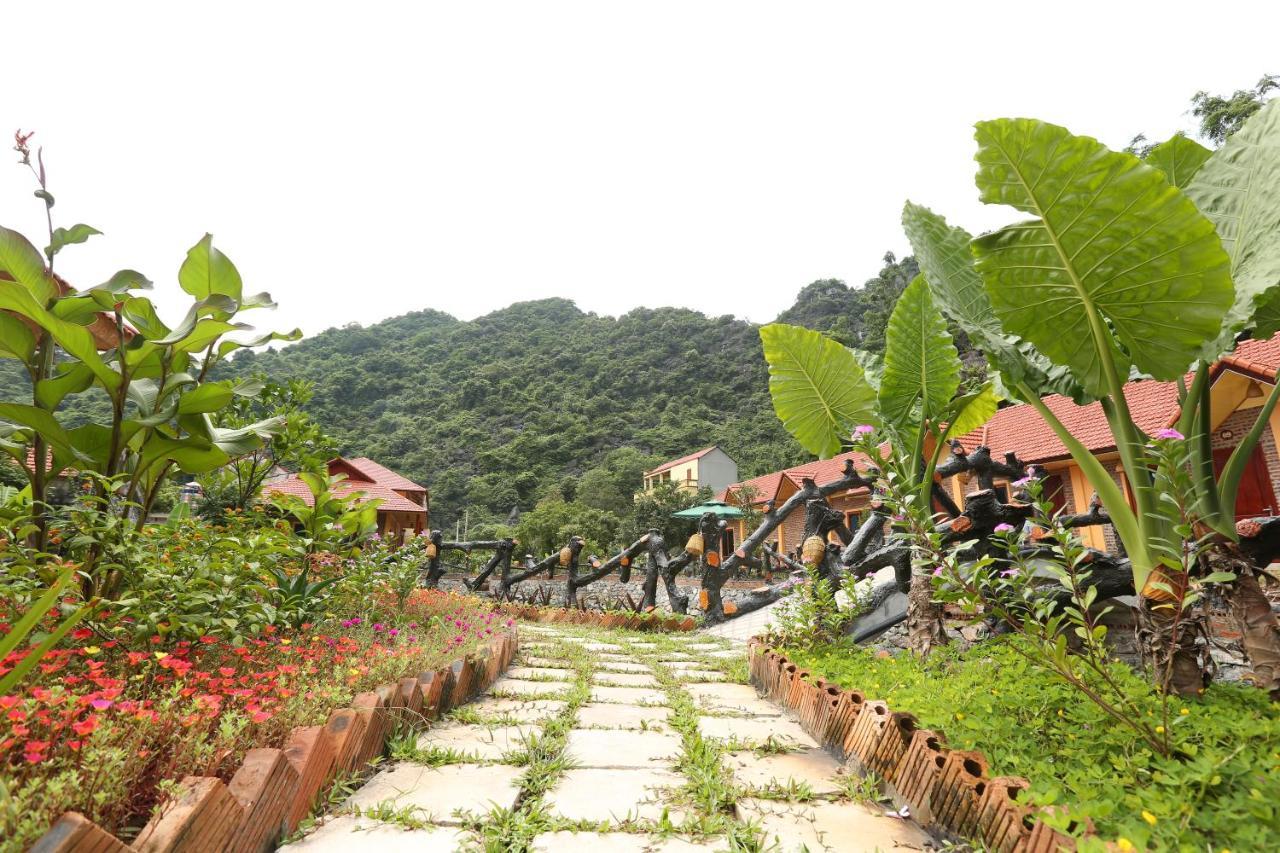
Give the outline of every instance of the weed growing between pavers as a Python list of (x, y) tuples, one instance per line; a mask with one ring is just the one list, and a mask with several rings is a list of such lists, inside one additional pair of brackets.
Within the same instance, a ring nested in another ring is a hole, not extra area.
[(339, 771), (326, 790), (321, 792), (311, 811), (288, 836), (281, 840), (281, 846), (301, 839), (323, 823), (329, 816), (337, 816), (338, 811), (374, 772), (373, 768), (380, 768), (380, 761), (376, 759), (365, 769), (354, 771)]

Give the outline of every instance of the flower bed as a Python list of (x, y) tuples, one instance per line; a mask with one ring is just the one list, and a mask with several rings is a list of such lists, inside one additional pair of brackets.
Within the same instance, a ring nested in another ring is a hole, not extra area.
[(499, 606), (503, 613), (534, 622), (577, 624), (608, 628), (620, 628), (629, 630), (659, 632), (685, 632), (694, 630), (698, 625), (695, 617), (675, 614), (667, 615), (655, 613), (613, 612), (582, 610), (553, 607), (543, 607), (527, 604), (505, 603)]
[[(752, 683), (796, 711), (816, 740), (885, 777), (920, 821), (1004, 851), (1020, 841), (1032, 849), (1030, 834), (1066, 843), (1056, 832), (1072, 830), (1081, 849), (1237, 849), (1277, 849), (1280, 839), (1280, 714), (1259, 690), (1217, 684), (1199, 701), (1175, 706), (1169, 724), (1182, 757), (1160, 758), (1054, 678), (1032, 668), (1005, 644), (1013, 640), (989, 643), (964, 653), (943, 649), (924, 664), (905, 654), (885, 659), (858, 647), (836, 646), (780, 653), (755, 642), (751, 659)], [(1131, 699), (1148, 713), (1160, 715), (1160, 703), (1136, 675), (1118, 666), (1112, 676), (1131, 686)], [(910, 707), (912, 713), (895, 713), (890, 706)]]
[[(356, 618), (286, 634), (272, 629), (238, 644), (209, 636), (168, 646), (156, 635), (148, 648), (129, 648), (114, 641), (95, 643), (87, 630), (78, 632), (79, 646), (57, 650), (43, 660), (20, 694), (0, 697), (0, 764), (10, 799), (0, 817), (5, 844), (20, 849), (39, 837), (62, 812), (73, 809), (120, 837), (131, 837), (145, 823), (153, 808), (187, 774), (229, 780), (251, 747), (283, 747), (295, 727), (324, 724), (335, 708), (350, 707), (358, 695), (411, 674), (432, 671), (484, 646), (511, 623), (484, 601), (436, 592), (417, 591), (393, 621), (377, 622)], [(21, 652), (5, 660), (2, 670), (11, 667)]]

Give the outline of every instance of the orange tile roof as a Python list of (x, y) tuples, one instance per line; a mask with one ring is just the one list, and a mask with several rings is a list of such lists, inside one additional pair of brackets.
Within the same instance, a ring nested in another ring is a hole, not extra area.
[[(967, 452), (983, 444), (999, 455), (1013, 450), (1024, 463), (1041, 463), (1069, 458), (1069, 452), (1034, 407), (1028, 404), (1016, 404), (1001, 409), (982, 427), (959, 438)], [(1125, 399), (1136, 424), (1148, 434), (1173, 423), (1178, 414), (1177, 383), (1140, 380), (1125, 384)], [(1070, 432), (1092, 452), (1105, 453), (1115, 449), (1114, 441), (1099, 402), (1078, 406), (1068, 397), (1049, 395), (1042, 400)], [(1242, 341), (1231, 354), (1224, 356), (1214, 365), (1212, 374), (1215, 378), (1225, 370), (1236, 370), (1266, 382), (1274, 382), (1280, 367), (1280, 337), (1279, 333), (1268, 339)], [(838, 479), (846, 459), (852, 458), (860, 471), (871, 461), (858, 452), (848, 452), (825, 460), (817, 460), (730, 486), (722, 495), (742, 485), (757, 485), (758, 492), (774, 496), (779, 475), (786, 474), (798, 481), (807, 475), (820, 484)]]
[[(358, 501), (376, 498), (382, 500), (378, 510), (405, 512), (426, 513), (426, 508), (399, 493), (396, 489), (426, 491), (424, 487), (415, 484), (398, 474), (366, 458), (350, 460), (339, 457), (330, 461), (330, 468), (348, 466), (370, 477), (370, 481), (358, 479), (344, 479), (331, 488), (335, 495), (346, 496), (359, 493)], [(288, 477), (263, 485), (263, 495), (277, 494), (290, 495), (300, 498), (309, 506), (313, 505), (314, 499), (308, 487), (295, 473)], [(386, 477), (377, 475), (378, 470), (392, 476)], [(401, 482), (408, 483), (408, 487), (396, 485)]]
[(367, 457), (360, 457), (345, 460), (351, 465), (367, 475), (375, 482), (388, 486), (395, 489), (427, 492), (426, 487), (413, 482), (399, 474)]
[(664, 463), (656, 468), (644, 473), (650, 475), (662, 472), (681, 464), (696, 460), (718, 448), (713, 445), (697, 452)]

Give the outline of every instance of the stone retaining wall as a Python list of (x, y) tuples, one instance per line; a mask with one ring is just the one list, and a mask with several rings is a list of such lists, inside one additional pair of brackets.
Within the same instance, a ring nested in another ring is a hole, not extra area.
[(31, 853), (123, 853), (130, 850), (151, 853), (204, 853), (211, 851), (250, 853), (272, 850), (309, 815), (316, 802), (338, 774), (362, 769), (372, 758), (382, 755), (401, 711), (434, 719), (465, 703), (490, 686), (512, 662), (519, 643), (514, 628), (493, 639), (487, 646), (436, 671), (413, 674), (356, 696), (350, 707), (333, 711), (325, 725), (294, 728), (284, 748), (251, 749), (228, 784), (218, 778), (189, 776), (182, 780), (180, 792), (159, 808), (130, 847), (77, 812), (67, 812), (31, 849)]
[(805, 730), (830, 752), (862, 772), (875, 772), (897, 804), (909, 806), (911, 817), (921, 826), (941, 834), (979, 842), (995, 853), (1045, 853), (1077, 847), (1074, 838), (1050, 828), (1033, 808), (1017, 804), (1013, 796), (1030, 785), (1021, 777), (988, 777), (988, 763), (982, 753), (948, 749), (944, 732), (919, 728), (916, 718), (909, 713), (892, 711), (885, 702), (866, 698), (860, 691), (843, 689), (804, 670), (756, 638), (749, 642), (750, 681), (763, 695), (795, 712)]

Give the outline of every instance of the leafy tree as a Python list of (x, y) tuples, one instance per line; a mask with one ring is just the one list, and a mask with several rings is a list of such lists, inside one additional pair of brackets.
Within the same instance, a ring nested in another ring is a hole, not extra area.
[(1266, 101), (1268, 93), (1280, 87), (1280, 75), (1266, 75), (1251, 89), (1237, 90), (1229, 96), (1212, 95), (1206, 91), (1199, 91), (1192, 98), (1192, 113), (1200, 122), (1199, 131), (1202, 136), (1220, 145), (1258, 111)]
[(246, 509), (258, 500), (263, 482), (276, 467), (294, 472), (318, 467), (337, 454), (334, 442), (326, 436), (303, 408), (313, 394), (310, 382), (293, 380), (280, 384), (258, 375), (250, 381), (257, 381), (261, 389), (255, 396), (238, 398), (227, 408), (216, 414), (215, 421), (220, 428), (237, 429), (253, 423), (269, 419), (280, 422), (281, 426), (266, 445), (238, 458), (227, 465), (198, 479), (205, 493), (199, 509), (204, 516), (219, 517), (225, 509)]
[(633, 512), (637, 492), (642, 488), (644, 472), (651, 470), (663, 461), (660, 457), (645, 453), (632, 447), (622, 447), (609, 452), (599, 465), (585, 472), (577, 482), (577, 498), (586, 505), (609, 512), (625, 518)]
[(660, 530), (666, 542), (673, 545), (681, 543), (693, 532), (695, 524), (694, 520), (673, 518), (673, 514), (711, 499), (713, 495), (708, 487), (689, 491), (670, 481), (665, 481), (658, 484), (652, 489), (636, 496), (627, 534), (623, 538), (630, 542), (654, 528)]
[(621, 522), (616, 515), (575, 502), (568, 502), (557, 494), (538, 504), (535, 508), (521, 516), (515, 530), (515, 537), (527, 551), (536, 555), (545, 554), (558, 549), (573, 535), (583, 536), (588, 551), (600, 554), (613, 550), (617, 542)]

